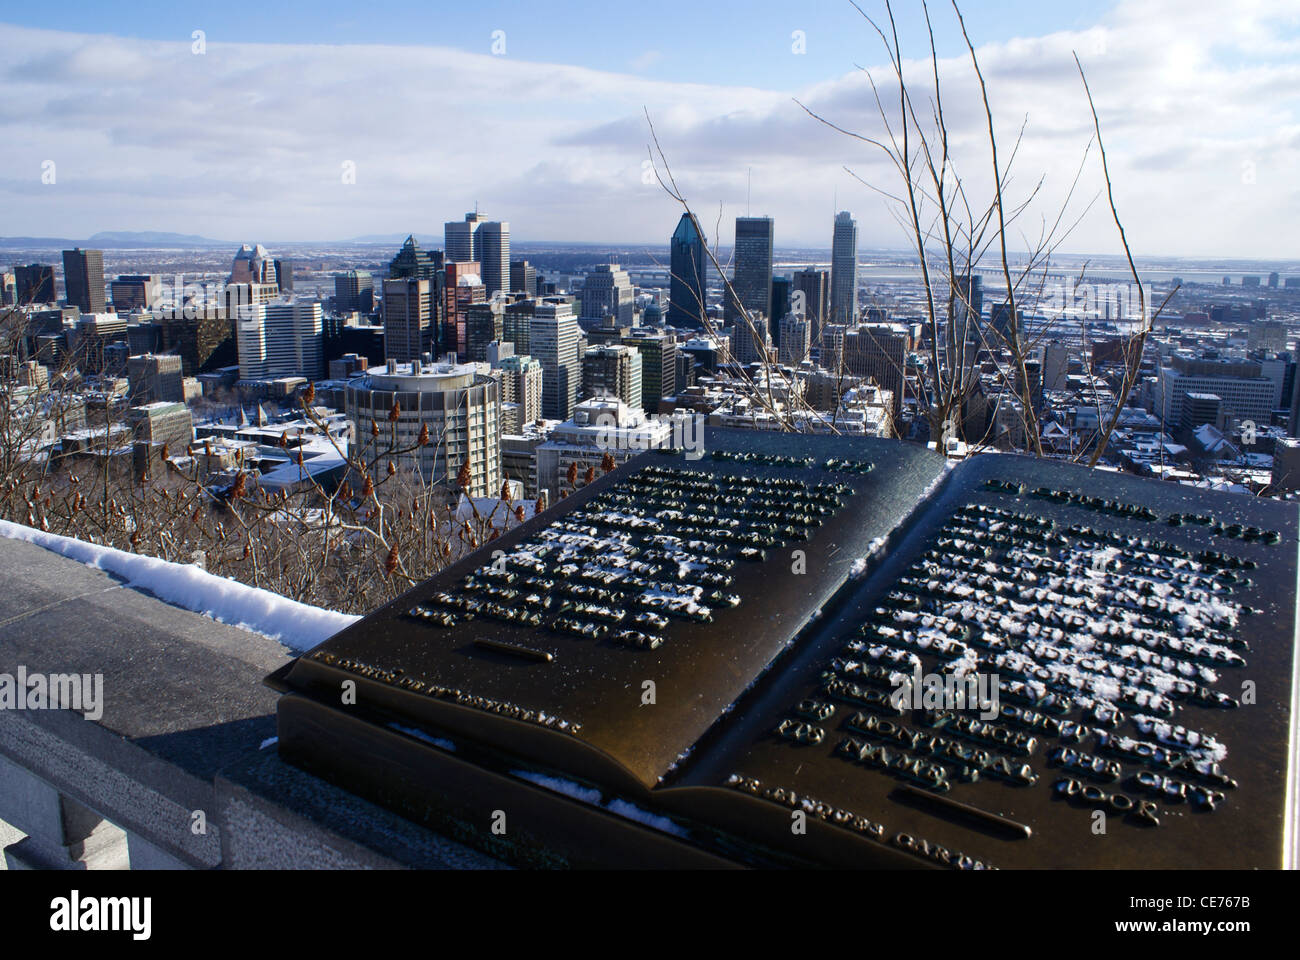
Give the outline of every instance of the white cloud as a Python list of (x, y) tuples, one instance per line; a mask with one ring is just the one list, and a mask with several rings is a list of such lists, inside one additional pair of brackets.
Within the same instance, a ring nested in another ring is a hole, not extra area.
[[(649, 108), (679, 182), (710, 224), (722, 202), (727, 219), (744, 209), (747, 172), (753, 168), (753, 212), (776, 216), (778, 244), (828, 244), (833, 196), (859, 216), (863, 245), (902, 247), (906, 241), (878, 198), (844, 172), (843, 166), (889, 190), (896, 175), (872, 150), (815, 122), (780, 91), (675, 82), (440, 48), (208, 43), (206, 56), (194, 56), (189, 45), (0, 27), (0, 54), (7, 96), (0, 108), (0, 194), (7, 234), (84, 236), (102, 229), (165, 229), (233, 239), (329, 239), (368, 233), (433, 232), (476, 202), (489, 214), (509, 219), (516, 237), (563, 240), (665, 240), (679, 213), (658, 187), (641, 182), (648, 135), (641, 108)], [(1143, 253), (1299, 257), (1300, 191), (1293, 172), (1300, 167), (1300, 49), (1293, 3), (1257, 2), (1218, 14), (1166, 0), (1132, 0), (1088, 30), (1004, 41), (979, 48), (1005, 157), (1025, 116), (1029, 117), (1012, 187), (1022, 195), (1045, 173), (1042, 208), (1022, 223), (1032, 234), (1066, 190), (1093, 131), (1071, 52), (1083, 58), (1098, 104), (1120, 205), (1134, 248)], [(984, 120), (968, 57), (939, 64), (953, 153), (973, 192), (990, 179)], [(835, 122), (874, 137), (883, 133), (864, 74), (854, 71), (793, 94)], [(1114, 229), (1098, 206), (1070, 241), (1071, 250), (1114, 252)], [(1094, 151), (1080, 193), (1090, 198), (1101, 185)], [(58, 184), (40, 184), (41, 162), (56, 160)], [(345, 160), (356, 163), (356, 184), (344, 185), (339, 174)], [(907, 75), (924, 84), (929, 64), (911, 63)], [(650, 66), (651, 51), (629, 61), (630, 71)], [(860, 61), (882, 63), (880, 51), (867, 49)], [(886, 70), (872, 72), (889, 98)]]

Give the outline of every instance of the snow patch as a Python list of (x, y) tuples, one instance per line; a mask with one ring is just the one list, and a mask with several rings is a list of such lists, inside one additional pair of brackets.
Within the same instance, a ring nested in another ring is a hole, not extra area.
[(305, 652), (361, 618), (314, 607), (204, 571), (195, 565), (174, 563), (45, 532), (0, 519), (0, 536), (28, 542), (73, 560), (125, 579), (129, 586), (144, 590), (168, 604), (206, 616), (214, 620), (266, 636), (300, 652)]

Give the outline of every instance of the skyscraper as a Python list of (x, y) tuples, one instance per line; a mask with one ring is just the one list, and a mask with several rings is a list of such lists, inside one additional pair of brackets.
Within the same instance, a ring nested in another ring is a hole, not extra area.
[(487, 301), (466, 306), (464, 311), (466, 331), (466, 359), (470, 362), (488, 362), (488, 344), (502, 341), (504, 329), (503, 323), (504, 307), (501, 302)]
[(544, 375), (541, 363), (528, 355), (513, 355), (503, 358), (497, 365), (501, 373), (501, 383), (502, 403), (518, 404), (516, 430), (527, 424), (531, 424), (542, 416), (542, 402)]
[(292, 259), (274, 259), (274, 265), (276, 280), (282, 294), (287, 295), (292, 295), (294, 288), (294, 264)]
[(543, 415), (549, 419), (566, 420), (570, 417), (578, 395), (582, 374), (582, 365), (578, 350), (580, 332), (577, 320), (567, 302), (546, 301), (537, 304), (530, 324), (529, 353), (543, 365)]
[(671, 239), (670, 246), (670, 290), (666, 321), (669, 326), (698, 329), (703, 328), (706, 311), (707, 274), (703, 238), (691, 214), (684, 212)]
[(537, 274), (535, 268), (526, 260), (516, 260), (510, 262), (510, 291), (523, 293), (530, 297), (538, 296), (537, 283)]
[(110, 285), (112, 302), (116, 312), (125, 313), (135, 310), (149, 310), (155, 301), (155, 280), (153, 275), (119, 275)]
[(481, 273), (486, 295), (489, 299), (499, 292), (509, 292), (510, 268), (510, 238), (509, 223), (490, 221), (482, 224), (478, 232), (479, 248), (474, 259), (480, 263)]
[(783, 364), (797, 365), (808, 359), (810, 351), (810, 325), (808, 321), (790, 314), (780, 321), (780, 338), (778, 354), (778, 361)]
[(642, 372), (642, 356), (638, 350), (623, 344), (609, 344), (588, 348), (583, 357), (583, 393), (585, 397), (616, 397), (630, 406), (640, 407), (643, 399)]
[(829, 289), (829, 276), (826, 270), (806, 269), (794, 272), (792, 277), (791, 312), (808, 320), (811, 340), (814, 345), (819, 342), (822, 330), (827, 320)]
[(455, 352), (464, 359), (468, 349), (466, 319), (466, 310), (469, 305), (483, 302), (487, 299), (486, 290), (481, 278), (480, 266), (477, 262), (447, 262), (445, 269), (442, 335), (439, 353)]
[(64, 267), (66, 300), (70, 305), (75, 305), (84, 313), (103, 313), (106, 308), (106, 299), (103, 266), (103, 255), (101, 250), (84, 250), (77, 248), (73, 250), (64, 250), (62, 254)]
[(432, 280), (409, 277), (394, 279), (386, 279), (383, 283), (383, 315), (385, 334), (385, 356), (388, 361), (408, 362), (421, 359), (424, 353), (431, 351), (433, 331), (431, 325)]
[(243, 244), (232, 259), (232, 269), (228, 280), (228, 284), (265, 284), (278, 286), (275, 262), (270, 256), (266, 248), (259, 244), (251, 245)]
[(669, 334), (640, 328), (621, 338), (620, 343), (637, 348), (642, 357), (642, 400), (640, 404), (647, 413), (657, 413), (661, 399), (675, 395), (677, 388), (676, 376), (678, 349), (675, 339)]
[(477, 262), (487, 298), (500, 291), (509, 292), (510, 278), (510, 235), (508, 222), (487, 221), (478, 211), (465, 214), (464, 220), (447, 222), (444, 226), (445, 256), (447, 263)]
[(830, 323), (849, 324), (856, 322), (858, 313), (857, 254), (857, 223), (846, 210), (835, 215), (832, 244)]
[(337, 313), (348, 313), (354, 311), (367, 314), (373, 310), (373, 280), (369, 271), (356, 269), (334, 275), (335, 289), (335, 297), (334, 308)]
[(17, 303), (21, 305), (32, 304), (53, 303), (56, 299), (54, 266), (46, 264), (33, 263), (28, 265), (18, 265), (14, 268)]
[(449, 221), (444, 224), (444, 250), (447, 263), (476, 261), (478, 252), (477, 234), (484, 220), (477, 212), (467, 213), (462, 221)]
[(760, 313), (770, 319), (772, 311), (772, 283), (774, 220), (766, 217), (737, 217), (735, 225), (735, 265), (732, 285), (735, 295), (726, 297), (724, 314), (728, 320), (740, 318), (739, 309)]
[(971, 320), (967, 334), (969, 340), (977, 337), (977, 330), (982, 314), (983, 301), (982, 276), (967, 273), (958, 277), (952, 292), (954, 318), (960, 326), (969, 315)]
[(626, 271), (616, 264), (603, 264), (595, 267), (587, 276), (583, 287), (581, 320), (597, 324), (612, 316), (616, 326), (631, 326), (634, 318), (634, 297), (632, 285)]
[[(388, 454), (393, 430), (399, 452), (392, 457), (399, 467), (417, 471), (426, 482), (452, 484), (467, 464), (470, 477), (468, 495), (476, 497), (498, 496), (501, 486), (500, 447), (501, 425), (500, 386), (494, 377), (479, 373), (473, 365), (406, 363), (391, 362), (350, 381), (344, 389), (344, 409), (353, 426), (358, 452), (365, 459)], [(397, 420), (390, 428), (388, 419), (396, 399), (400, 401)], [(419, 443), (422, 430), (427, 431), (428, 443)], [(383, 426), (377, 437), (371, 428), (374, 423)]]
[(772, 346), (768, 318), (762, 313), (756, 311), (751, 314), (752, 324), (746, 324), (738, 321), (734, 327), (731, 339), (731, 351), (735, 362), (746, 364), (765, 361), (769, 358)]
[(780, 321), (784, 319), (791, 309), (792, 280), (788, 277), (774, 277), (772, 284), (772, 313), (769, 326), (774, 345), (780, 346)]
[(401, 248), (390, 263), (388, 274), (389, 278), (404, 278), (411, 277), (431, 280), (443, 269), (444, 257), (441, 251), (424, 252), (412, 235), (408, 235)]
[(906, 375), (906, 356), (912, 345), (909, 329), (905, 325), (896, 323), (859, 324), (848, 329), (844, 336), (842, 350), (844, 369), (854, 375), (869, 378), (878, 386), (893, 392), (892, 413), (897, 419), (902, 407)]
[(239, 376), (245, 380), (266, 380), (281, 377), (305, 377), (309, 380), (320, 380), (325, 363), (324, 326), (322, 322), (320, 302), (315, 300), (286, 298), (265, 303), (256, 303), (241, 307), (236, 325), (239, 356)]

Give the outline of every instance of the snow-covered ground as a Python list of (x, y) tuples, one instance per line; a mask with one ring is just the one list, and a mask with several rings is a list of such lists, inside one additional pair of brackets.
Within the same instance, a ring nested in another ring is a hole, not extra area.
[(172, 605), (201, 614), (212, 619), (270, 637), (299, 652), (306, 651), (361, 618), (311, 606), (207, 572), (194, 565), (173, 563), (53, 534), (0, 519), (0, 536), (32, 543), (76, 561), (125, 579), (131, 587), (139, 588)]

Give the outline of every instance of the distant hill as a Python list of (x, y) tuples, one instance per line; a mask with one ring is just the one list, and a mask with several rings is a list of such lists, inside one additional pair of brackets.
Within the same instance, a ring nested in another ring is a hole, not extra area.
[(216, 240), (196, 235), (190, 235), (159, 231), (118, 231), (96, 233), (83, 243), (90, 248), (107, 247), (162, 247), (231, 246), (230, 241)]
[(77, 247), (92, 249), (116, 249), (131, 248), (152, 249), (239, 246), (228, 241), (216, 240), (200, 236), (157, 231), (120, 232), (101, 232), (84, 239), (49, 237), (0, 237), (0, 249), (70, 249)]

